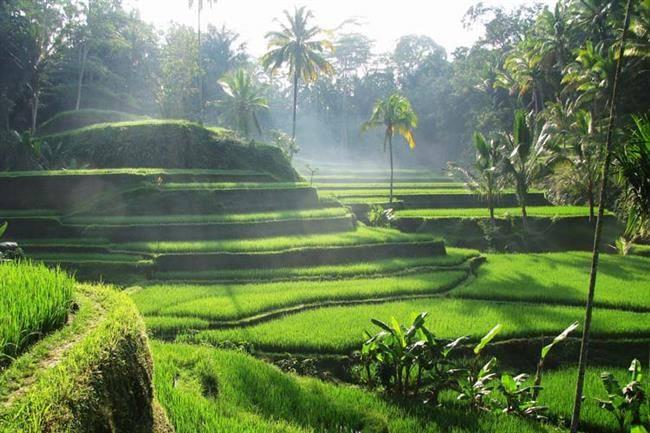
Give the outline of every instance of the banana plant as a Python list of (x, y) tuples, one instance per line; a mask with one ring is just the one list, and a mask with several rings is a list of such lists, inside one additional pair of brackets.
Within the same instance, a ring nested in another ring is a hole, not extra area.
[(542, 420), (546, 419), (545, 413), (548, 408), (538, 404), (534, 396), (538, 390), (539, 386), (533, 385), (527, 385), (530, 376), (526, 374), (520, 374), (514, 377), (508, 374), (503, 374), (494, 388), (502, 394), (506, 402), (505, 406), (501, 411), (504, 413), (515, 414), (520, 416)]
[(502, 328), (501, 324), (498, 324), (485, 335), (473, 349), (475, 356), (466, 368), (452, 370), (452, 374), (456, 375), (456, 381), (454, 387), (458, 394), (457, 400), (462, 401), (467, 401), (474, 408), (480, 408), (485, 407), (485, 400), (492, 392), (494, 387), (492, 382), (498, 377), (496, 371), (498, 360), (493, 356), (487, 363), (483, 363), (481, 355), (483, 350), (498, 334)]
[[(644, 426), (641, 413), (644, 406), (650, 410), (650, 401), (642, 382), (643, 378), (641, 364), (638, 359), (634, 359), (629, 368), (628, 382), (625, 386), (621, 386), (614, 376), (608, 372), (601, 373), (601, 380), (607, 392), (608, 396), (607, 400), (597, 399), (601, 407), (613, 414), (616, 418), (619, 425), (619, 431), (622, 433), (628, 432), (633, 433), (648, 433), (647, 422)], [(629, 429), (625, 428), (629, 421)]]
[(553, 340), (552, 342), (542, 348), (539, 361), (538, 361), (534, 384), (533, 393), (532, 397), (536, 400), (541, 389), (542, 373), (544, 366), (545, 360), (552, 348), (558, 344), (563, 341), (574, 331), (579, 327), (579, 323), (576, 321), (569, 326), (557, 336)]

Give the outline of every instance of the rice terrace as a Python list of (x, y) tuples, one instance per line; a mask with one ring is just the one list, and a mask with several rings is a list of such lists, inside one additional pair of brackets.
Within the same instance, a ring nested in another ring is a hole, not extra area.
[(438, 2), (307, 1), (5, 0), (0, 3), (0, 433), (650, 433), (650, 2), (646, 0), (501, 0)]

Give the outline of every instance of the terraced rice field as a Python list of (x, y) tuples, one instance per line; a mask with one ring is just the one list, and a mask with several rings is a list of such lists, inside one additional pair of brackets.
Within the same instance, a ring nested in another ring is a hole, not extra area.
[[(323, 174), (315, 179), (321, 200), (309, 186), (268, 182), (251, 184), (184, 179), (150, 191), (187, 192), (191, 210), (167, 212), (154, 199), (140, 204), (136, 211), (124, 214), (40, 212), (60, 225), (55, 230), (23, 241), (27, 253), (44, 261), (109, 268), (100, 275), (109, 277), (130, 275), (126, 290), (144, 317), (153, 344), (156, 392), (177, 432), (216, 430), (251, 432), (358, 432), (373, 425), (371, 432), (522, 432), (563, 431), (562, 421), (570, 412), (570, 399), (563, 390), (573, 387), (574, 366), (560, 361), (572, 358), (573, 343), (546, 374), (541, 401), (550, 407), (551, 424), (535, 423), (511, 416), (481, 413), (467, 420), (467, 407), (454, 401), (452, 395), (443, 395), (444, 407), (413, 406), (408, 409), (361, 388), (283, 373), (264, 360), (283, 359), (344, 360), (360, 349), (372, 319), (407, 321), (414, 313), (429, 312), (428, 327), (441, 339), (465, 335), (475, 342), (498, 322), (503, 326), (494, 350), (505, 350), (512, 345), (536, 352), (541, 341), (582, 319), (589, 260), (587, 253), (568, 251), (540, 254), (498, 254), (445, 246), (430, 233), (409, 233), (357, 223), (352, 211), (323, 196), (366, 190), (380, 198), (385, 184), (379, 172)], [(597, 290), (593, 334), (596, 342), (612, 342), (626, 356), (645, 356), (650, 345), (650, 258), (603, 255)], [(445, 209), (409, 207), (408, 196), (442, 191), (465, 194), (463, 186), (431, 173), (403, 171), (404, 208), (397, 211), (398, 218), (483, 218), (487, 212), (477, 207)], [(613, 433), (617, 425), (590, 400), (585, 403), (585, 428), (601, 433)], [(294, 200), (267, 201), (269, 209), (253, 209), (244, 204), (247, 189), (269, 194), (296, 189), (300, 196)], [(591, 368), (586, 385), (590, 396), (603, 396), (597, 376), (602, 368), (614, 369), (618, 375), (626, 371), (618, 352), (610, 364)], [(529, 207), (530, 216), (566, 218), (586, 215), (585, 207)], [(15, 224), (33, 230), (30, 214), (15, 210)], [(214, 190), (210, 207), (192, 207)], [(500, 208), (497, 215), (518, 214), (518, 208)], [(233, 186), (242, 196), (219, 195)], [(235, 346), (247, 352), (223, 350)]]

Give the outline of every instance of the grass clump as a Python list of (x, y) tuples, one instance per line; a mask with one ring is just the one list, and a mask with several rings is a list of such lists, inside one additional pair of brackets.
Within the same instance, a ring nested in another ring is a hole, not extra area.
[[(496, 300), (514, 300), (558, 304), (584, 305), (587, 294), (587, 284), (591, 262), (591, 254), (584, 252), (564, 252), (540, 254), (494, 254), (489, 256), (487, 262), (478, 270), (478, 278), (454, 292), (455, 296), (479, 299)], [(596, 305), (615, 308), (650, 311), (650, 287), (647, 276), (650, 275), (650, 259), (642, 257), (609, 255), (601, 255), (595, 300)]]
[(0, 367), (7, 364), (9, 360), (21, 353), (27, 346), (45, 334), (59, 328), (66, 322), (72, 302), (75, 282), (69, 275), (58, 269), (48, 269), (44, 265), (25, 262), (0, 262), (0, 332)]
[[(330, 353), (347, 353), (359, 348), (365, 340), (363, 330), (368, 329), (371, 318), (387, 319), (394, 316), (399, 322), (404, 322), (415, 312), (430, 312), (429, 329), (441, 338), (451, 338), (464, 335), (477, 340), (497, 323), (504, 325), (499, 337), (504, 339), (558, 334), (567, 324), (583, 318), (583, 308), (563, 306), (495, 302), (453, 299), (421, 299), (372, 305), (344, 306), (325, 308), (300, 313), (276, 320), (242, 328), (204, 331), (193, 336), (186, 336), (184, 340), (202, 343), (216, 344), (225, 342), (250, 343), (261, 349), (275, 352)], [(650, 313), (643, 313), (598, 309), (594, 313), (592, 331), (595, 338), (633, 337), (650, 338)]]

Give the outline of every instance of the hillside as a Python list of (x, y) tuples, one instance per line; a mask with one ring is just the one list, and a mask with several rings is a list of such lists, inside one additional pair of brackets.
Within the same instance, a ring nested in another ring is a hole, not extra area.
[(187, 168), (198, 169), (256, 170), (270, 174), (278, 180), (296, 181), (300, 177), (279, 149), (275, 147), (256, 143), (245, 144), (225, 129), (209, 129), (188, 121), (160, 120), (142, 120), (129, 122), (102, 123), (60, 133), (39, 137), (37, 141), (41, 148), (51, 149), (52, 156), (50, 168), (84, 167), (99, 168), (126, 168), (131, 167), (150, 168), (183, 169)]

